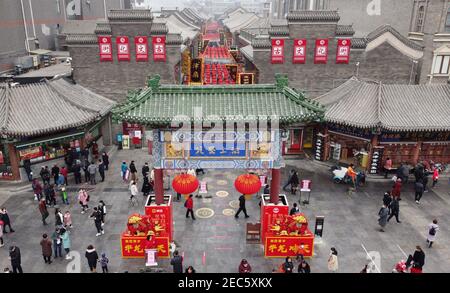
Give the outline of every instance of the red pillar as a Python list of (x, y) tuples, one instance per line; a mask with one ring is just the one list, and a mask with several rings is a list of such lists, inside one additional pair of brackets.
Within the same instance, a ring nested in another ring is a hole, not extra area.
[(330, 144), (330, 140), (328, 131), (328, 127), (326, 125), (323, 129), (324, 141), (323, 139), (324, 155), (323, 157), (324, 161), (328, 161), (330, 156), (331, 147)]
[(157, 205), (160, 205), (164, 203), (164, 198), (163, 179), (163, 169), (154, 169), (154, 183), (155, 197), (155, 201)]
[(11, 169), (13, 176), (13, 180), (20, 180), (20, 172), (19, 167), (20, 161), (19, 157), (18, 152), (16, 152), (15, 146), (12, 144), (7, 144), (9, 155)]
[(272, 169), (272, 176), (270, 190), (270, 203), (277, 204), (278, 204), (279, 200), (280, 182), (281, 173), (280, 169)]

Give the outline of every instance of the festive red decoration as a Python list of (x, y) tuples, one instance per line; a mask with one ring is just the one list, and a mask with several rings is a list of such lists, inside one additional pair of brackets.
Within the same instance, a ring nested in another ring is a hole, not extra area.
[(195, 176), (188, 174), (181, 174), (179, 175), (178, 175), (173, 179), (172, 186), (175, 191), (181, 194), (188, 194), (192, 193), (197, 190), (199, 186), (199, 182)]
[(238, 191), (243, 194), (254, 194), (258, 192), (260, 190), (261, 186), (261, 182), (258, 176), (251, 174), (244, 174), (237, 177), (234, 184), (237, 191)]

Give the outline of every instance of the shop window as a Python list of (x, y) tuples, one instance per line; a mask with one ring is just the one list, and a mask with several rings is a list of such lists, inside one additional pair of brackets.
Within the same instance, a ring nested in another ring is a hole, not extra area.
[(435, 58), (433, 74), (449, 74), (450, 58), (450, 56), (442, 55), (436, 55)]

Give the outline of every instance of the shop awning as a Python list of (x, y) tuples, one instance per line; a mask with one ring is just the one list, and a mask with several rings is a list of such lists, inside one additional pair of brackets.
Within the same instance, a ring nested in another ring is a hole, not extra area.
[(85, 134), (84, 130), (80, 132), (72, 133), (71, 134), (67, 134), (56, 136), (54, 136), (42, 139), (34, 140), (22, 143), (16, 144), (16, 149), (22, 149), (31, 147), (38, 146), (48, 143), (53, 143), (61, 141), (65, 141), (73, 139), (82, 138)]

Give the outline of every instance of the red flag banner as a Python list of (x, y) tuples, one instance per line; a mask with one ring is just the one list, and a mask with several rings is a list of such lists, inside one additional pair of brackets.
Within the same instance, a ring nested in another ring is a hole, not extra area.
[(350, 57), (351, 41), (350, 39), (339, 39), (338, 41), (336, 57), (336, 63), (348, 64), (349, 62)]
[(111, 37), (107, 36), (99, 36), (98, 39), (100, 55), (100, 61), (113, 61), (112, 52), (112, 48)]
[(294, 41), (293, 62), (293, 63), (298, 64), (304, 64), (306, 61), (306, 48), (307, 40), (305, 39), (295, 39)]
[(272, 39), (272, 52), (271, 57), (272, 55), (271, 62), (273, 64), (280, 64), (284, 63), (284, 39)]
[(328, 39), (317, 39), (316, 41), (316, 45), (314, 59), (314, 63), (317, 64), (326, 64), (328, 59), (328, 46), (329, 42)]
[(154, 36), (156, 37), (152, 37), (153, 51), (153, 60), (156, 61), (161, 61), (165, 62), (166, 60), (166, 37), (162, 36)]
[(135, 42), (136, 54), (136, 60), (137, 62), (141, 61), (145, 62), (148, 61), (148, 38), (145, 36), (138, 36), (134, 38)]
[(119, 61), (130, 61), (130, 50), (129, 41), (128, 37), (124, 36), (118, 36), (116, 39), (117, 50), (118, 58)]

